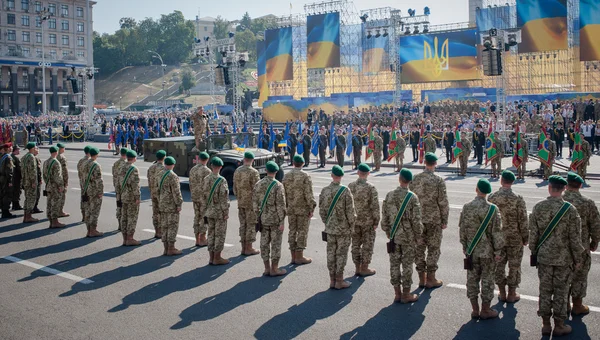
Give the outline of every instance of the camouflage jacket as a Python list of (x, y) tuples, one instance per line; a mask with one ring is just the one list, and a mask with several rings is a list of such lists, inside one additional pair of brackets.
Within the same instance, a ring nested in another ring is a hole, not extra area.
[(582, 244), (586, 251), (590, 251), (590, 242), (597, 244), (600, 240), (600, 217), (598, 209), (594, 201), (584, 196), (579, 192), (567, 190), (563, 195), (564, 200), (573, 204), (580, 216), (581, 220), (581, 228)]
[(211, 170), (205, 165), (201, 164), (196, 164), (190, 171), (189, 178), (189, 182), (191, 194), (192, 201), (195, 203), (204, 203), (203, 194), (204, 182), (207, 177), (211, 174)]
[(235, 170), (233, 178), (233, 192), (237, 199), (238, 203), (238, 208), (253, 209), (253, 191), (255, 188), (255, 186), (260, 179), (260, 175), (256, 169), (250, 166), (242, 165)]
[(254, 211), (258, 217), (268, 186), (274, 181), (277, 183), (274, 186), (268, 196), (260, 216), (262, 224), (266, 226), (278, 226), (283, 225), (286, 214), (286, 202), (283, 184), (268, 176), (257, 182), (253, 189), (253, 197), (252, 202)]
[[(397, 229), (394, 239), (394, 243), (404, 246), (416, 247), (423, 230), (423, 226), (421, 220), (421, 210), (419, 200), (416, 194), (409, 201)], [(381, 225), (382, 229), (389, 238), (398, 212), (409, 190), (406, 188), (398, 187), (393, 191), (389, 192), (383, 202), (382, 209), (382, 216)]]
[(60, 163), (61, 167), (61, 172), (64, 185), (65, 188), (68, 187), (68, 180), (69, 180), (67, 164), (67, 160), (64, 154), (58, 154), (57, 158)]
[(117, 195), (117, 198), (119, 198), (122, 182), (121, 173), (124, 166), (128, 165), (126, 158), (119, 158), (113, 165), (112, 167), (113, 183), (114, 188)]
[[(155, 189), (156, 185), (156, 181), (160, 180), (156, 178), (157, 174), (161, 172), (164, 168), (164, 164), (161, 162), (156, 161), (148, 168), (147, 173), (147, 175), (148, 185), (152, 200), (153, 199), (158, 199), (158, 193)], [(190, 182), (191, 180), (191, 174), (190, 176)]]
[(316, 201), (314, 197), (311, 177), (301, 169), (295, 168), (284, 174), (283, 183), (285, 189), (287, 209), (288, 215), (302, 215), (307, 216), (311, 213), (313, 213), (316, 206)]
[[(85, 156), (79, 160), (77, 166), (78, 176), (81, 190), (84, 187), (87, 174), (85, 171), (86, 164), (89, 160), (89, 157)], [(115, 177), (114, 176), (114, 172), (113, 173), (113, 182)], [(114, 168), (113, 166), (113, 172)], [(115, 187), (116, 189), (116, 184)]]
[(461, 137), (461, 139), (463, 146), (463, 151), (460, 157), (466, 158), (468, 161), (468, 159), (470, 156), (472, 149), (473, 146), (471, 142), (470, 138), (462, 139)]
[[(121, 167), (119, 178), (120, 179), (119, 188), (120, 198), (122, 202), (127, 203), (134, 203), (141, 198), (140, 186), (139, 169), (133, 164), (128, 163)], [(132, 168), (130, 175), (126, 179), (126, 176), (130, 168)]]
[(383, 139), (378, 135), (375, 136), (374, 145), (374, 152), (379, 153), (381, 153), (383, 149)]
[(31, 188), (39, 183), (40, 179), (38, 176), (36, 162), (37, 164), (36, 157), (31, 153), (27, 153), (22, 157), (21, 162), (22, 166), (21, 168), (22, 182), (23, 188), (27, 189)]
[[(485, 218), (492, 204), (488, 202), (485, 198), (477, 197), (473, 200), (465, 205), (460, 215), (459, 224), (459, 233), (463, 251), (465, 253)], [(479, 242), (473, 250), (472, 255), (475, 258), (492, 258), (496, 255), (500, 255), (505, 245), (504, 236), (502, 232), (502, 227), (499, 209), (496, 209), (486, 229)]]
[[(181, 194), (179, 178), (173, 171), (164, 169), (157, 173), (157, 184), (156, 188), (158, 193), (159, 205), (159, 211), (166, 213), (177, 213), (177, 209), (182, 207), (183, 201), (182, 194)], [(165, 174), (168, 173), (164, 179), (161, 188), (160, 186), (160, 182)]]
[(57, 158), (50, 158), (43, 162), (42, 172), (44, 181), (46, 183), (45, 190), (49, 192), (58, 192), (59, 188), (64, 188), (64, 182), (62, 176), (62, 172), (60, 163)]
[(86, 194), (91, 197), (101, 195), (104, 193), (104, 188), (103, 183), (101, 166), (96, 162), (90, 159), (89, 161), (84, 163), (84, 167), (83, 171), (84, 179), (83, 185), (85, 186), (86, 181), (91, 169), (94, 163), (98, 164), (94, 168), (91, 174)]
[(380, 209), (377, 189), (372, 184), (367, 182), (367, 180), (360, 178), (349, 184), (348, 187), (356, 199), (354, 201), (355, 209), (357, 217), (356, 220), (356, 224), (361, 226), (370, 227), (379, 225), (380, 219)]
[(435, 153), (436, 149), (436, 145), (435, 141), (431, 135), (424, 139), (424, 151), (425, 153), (430, 152)]
[(396, 141), (398, 150), (398, 152), (397, 156), (399, 156), (403, 157), (406, 149), (406, 143), (405, 139), (400, 136), (399, 135)]
[(410, 189), (419, 197), (422, 211), (422, 224), (447, 225), (448, 222), (449, 206), (446, 190), (446, 186), (443, 179), (432, 171), (426, 169), (421, 173), (416, 175), (410, 185)]
[[(203, 197), (203, 202), (206, 202), (204, 217), (205, 216), (216, 219), (222, 219), (229, 216), (229, 192), (227, 180), (213, 173), (212, 173), (204, 179)], [(220, 184), (215, 188), (212, 198), (212, 202), (208, 202), (211, 190), (216, 181), (220, 177), (222, 178)]]
[(334, 198), (342, 184), (333, 182), (331, 184), (322, 189), (319, 199), (319, 213), (322, 220), (325, 225), (325, 230), (327, 234), (338, 235), (351, 235), (356, 221), (356, 213), (353, 200), (353, 196), (350, 190), (346, 189), (340, 196), (337, 203), (332, 212), (328, 222), (327, 219), (329, 209)]
[(506, 246), (521, 246), (528, 241), (529, 234), (528, 219), (525, 201), (521, 195), (515, 194), (510, 188), (500, 188), (499, 190), (488, 197), (489, 202), (496, 205), (500, 211), (502, 222), (502, 231), (504, 235)]
[(14, 165), (12, 161), (12, 158), (10, 154), (0, 154), (0, 161), (1, 159), (0, 168), (0, 186), (4, 187), (9, 185), (13, 183), (13, 173)]
[[(581, 240), (581, 219), (575, 207), (570, 207), (551, 234), (542, 245), (537, 253), (538, 263), (551, 266), (570, 266), (576, 263), (581, 263), (584, 249)], [(563, 199), (556, 197), (548, 197), (547, 199), (540, 202), (535, 205), (529, 219), (530, 226), (529, 249), (534, 253), (539, 240), (550, 222), (563, 205)]]

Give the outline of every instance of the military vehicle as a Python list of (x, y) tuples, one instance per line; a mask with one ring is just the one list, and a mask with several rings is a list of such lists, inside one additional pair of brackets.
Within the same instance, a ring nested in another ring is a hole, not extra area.
[[(199, 152), (195, 147), (195, 141), (194, 136), (174, 137), (148, 139), (144, 140), (144, 161), (148, 162), (152, 162), (156, 160), (156, 152), (161, 149), (166, 151), (168, 156), (173, 156), (176, 160), (176, 164), (173, 171), (180, 177), (189, 177), (189, 172), (193, 166), (195, 166), (199, 160), (199, 153), (204, 150), (212, 157), (216, 156), (222, 159), (224, 163), (221, 174), (228, 182), (231, 191), (233, 187), (233, 175), (236, 168), (242, 165), (244, 152), (249, 151), (254, 152), (255, 158), (253, 166), (258, 170), (262, 178), (266, 175), (266, 162), (273, 160), (281, 167), (284, 162), (284, 155), (275, 153), (265, 149), (259, 149), (256, 144), (257, 136), (253, 133), (237, 133), (233, 134), (226, 134), (212, 135), (205, 138), (200, 144)], [(280, 182), (283, 178), (284, 172), (281, 168), (276, 177)]]

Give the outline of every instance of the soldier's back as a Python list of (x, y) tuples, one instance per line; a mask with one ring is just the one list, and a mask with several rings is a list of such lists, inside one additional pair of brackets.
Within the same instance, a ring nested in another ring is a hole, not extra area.
[(590, 243), (590, 239), (596, 239), (600, 237), (600, 218), (597, 206), (594, 201), (586, 197), (579, 192), (576, 192), (567, 190), (563, 195), (564, 200), (571, 203), (576, 209), (581, 219), (581, 229), (582, 243), (585, 249), (589, 251)]
[(369, 223), (378, 222), (379, 216), (375, 219), (375, 215), (379, 215), (379, 204), (377, 191), (374, 185), (363, 179), (357, 179), (357, 180), (349, 184), (348, 187), (356, 199), (354, 203), (357, 216), (357, 222), (361, 225), (363, 221)]
[(238, 202), (238, 208), (252, 208), (252, 201), (253, 191), (255, 184), (259, 181), (260, 177), (258, 171), (252, 167), (246, 165), (242, 165), (236, 169), (234, 173), (233, 188), (234, 193)]
[(425, 171), (415, 176), (414, 177), (410, 185), (410, 189), (418, 196), (420, 200), (423, 218), (422, 217), (423, 223), (428, 223), (445, 224), (447, 217), (448, 203), (447, 199), (446, 186), (443, 179), (432, 171), (426, 170)]
[(202, 164), (198, 164), (190, 170), (190, 175), (189, 179), (191, 195), (192, 197), (192, 201), (196, 202), (200, 202), (203, 198), (202, 191), (204, 187), (204, 181), (211, 172), (211, 170), (206, 166)]
[(317, 205), (313, 195), (312, 186), (312, 181), (309, 175), (301, 169), (295, 168), (285, 174), (282, 183), (285, 190), (287, 207), (289, 215), (296, 214), (300, 215), (303, 214), (308, 214), (313, 211), (314, 207)]
[(521, 245), (524, 237), (528, 235), (521, 235), (518, 228), (521, 223), (527, 225), (527, 217), (526, 204), (522, 196), (515, 193), (511, 189), (501, 188), (499, 190), (493, 193), (488, 196), (488, 201), (496, 205), (501, 213), (502, 225), (502, 229), (505, 235), (507, 245)]

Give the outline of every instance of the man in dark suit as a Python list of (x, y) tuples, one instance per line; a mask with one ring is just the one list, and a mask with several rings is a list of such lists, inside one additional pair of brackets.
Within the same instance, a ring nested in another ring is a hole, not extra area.
[(583, 118), (585, 121), (590, 120), (595, 120), (595, 113), (594, 115), (595, 109), (593, 101), (591, 98), (585, 109), (584, 114), (584, 118)]
[(383, 143), (383, 160), (387, 160), (389, 156), (388, 146), (390, 142), (390, 133), (387, 128), (388, 127), (383, 127), (384, 130), (381, 135), (382, 135)]
[(338, 164), (341, 167), (343, 167), (345, 162), (346, 142), (346, 138), (343, 133), (343, 129), (339, 129), (336, 140), (335, 152)]
[(361, 132), (359, 129), (355, 129), (355, 133), (354, 131), (352, 138), (352, 142), (354, 163), (354, 170), (356, 170), (358, 166), (361, 162), (361, 154), (363, 145), (363, 141), (361, 137)]
[(562, 158), (562, 154), (563, 144), (565, 133), (562, 122), (559, 122), (554, 130), (553, 137), (553, 141), (554, 140), (556, 144), (556, 148), (557, 156)]
[(322, 128), (318, 137), (319, 139), (319, 144), (318, 149), (320, 165), (319, 166), (320, 168), (324, 168), (326, 163), (326, 152), (328, 145), (328, 138), (326, 134), (326, 132), (324, 128)]
[(413, 158), (413, 162), (417, 162), (419, 157), (419, 151), (418, 149), (420, 137), (420, 133), (418, 130), (418, 126), (414, 125), (412, 131), (410, 135), (410, 142), (412, 150)]
[(446, 163), (451, 163), (452, 161), (452, 147), (454, 143), (454, 137), (455, 139), (454, 133), (452, 130), (451, 126), (448, 124), (446, 127), (446, 131), (444, 135), (444, 145), (446, 153), (446, 157), (447, 159)]
[(290, 162), (289, 165), (293, 165), (292, 162), (294, 156), (295, 156), (297, 148), (298, 140), (297, 135), (294, 128), (294, 130), (290, 133), (288, 142), (289, 150), (289, 158)]
[(485, 143), (485, 135), (480, 124), (478, 124), (476, 129), (477, 130), (473, 132), (473, 144), (475, 147), (475, 152), (477, 159), (477, 164), (482, 166), (483, 162), (483, 150)]
[(310, 163), (310, 157), (311, 151), (312, 139), (310, 135), (309, 134), (308, 129), (305, 129), (303, 133), (304, 133), (302, 140), (303, 146), (303, 157), (305, 161), (304, 167), (307, 167)]

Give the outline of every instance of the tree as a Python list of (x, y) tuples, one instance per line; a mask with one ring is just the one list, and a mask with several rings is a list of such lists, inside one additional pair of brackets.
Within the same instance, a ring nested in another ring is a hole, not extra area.
[(248, 12), (246, 12), (243, 16), (240, 22), (240, 24), (237, 28), (237, 31), (243, 31), (247, 29), (250, 29), (252, 22), (252, 20)]
[(195, 77), (192, 70), (191, 69), (186, 67), (182, 71), (181, 77), (182, 81), (182, 88), (184, 91), (188, 91), (196, 85), (196, 82)]
[(218, 15), (214, 23), (213, 36), (214, 34), (215, 39), (222, 39), (226, 38), (228, 33), (230, 30), (230, 22), (219, 16)]
[(250, 26), (250, 30), (255, 34), (261, 34), (269, 27), (271, 27), (276, 25), (276, 18), (271, 17), (267, 17), (265, 18), (261, 18), (252, 20), (252, 22)]
[(235, 37), (236, 50), (241, 52), (248, 51), (250, 60), (251, 61), (256, 59), (256, 45), (257, 39), (254, 33), (247, 29), (242, 32), (238, 32)]

